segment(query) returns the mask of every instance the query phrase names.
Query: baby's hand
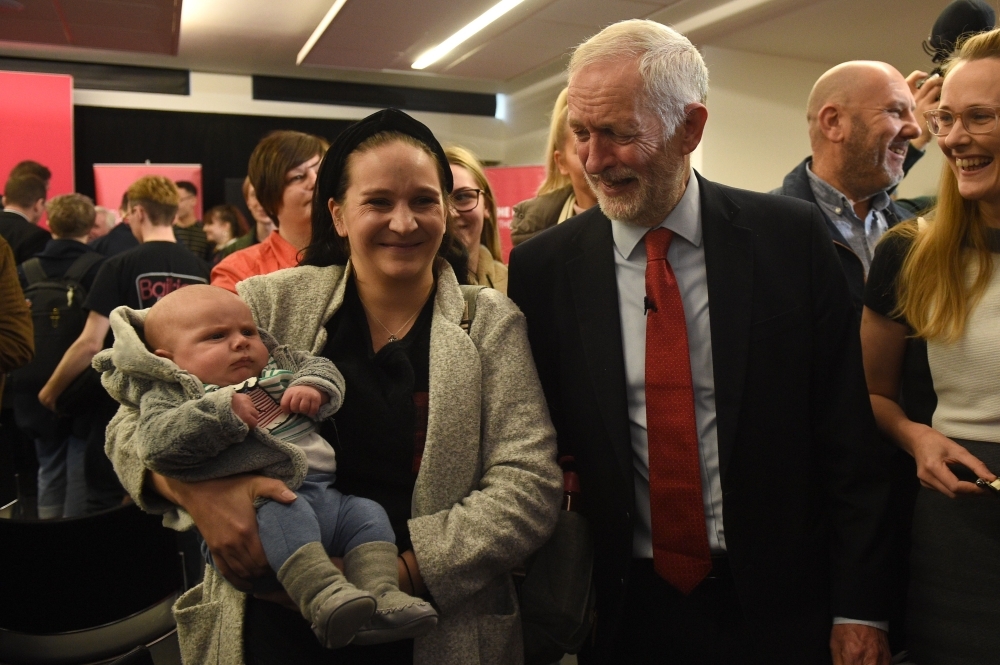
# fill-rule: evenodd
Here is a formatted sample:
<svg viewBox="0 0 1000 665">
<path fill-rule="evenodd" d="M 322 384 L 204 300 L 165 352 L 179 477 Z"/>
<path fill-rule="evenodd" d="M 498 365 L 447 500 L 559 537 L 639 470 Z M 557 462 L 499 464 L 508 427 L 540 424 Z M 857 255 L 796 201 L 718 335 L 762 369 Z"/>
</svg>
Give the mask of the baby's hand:
<svg viewBox="0 0 1000 665">
<path fill-rule="evenodd" d="M 231 408 L 238 418 L 248 425 L 251 429 L 257 426 L 260 414 L 249 396 L 241 393 L 234 393 L 231 402 Z"/>
<path fill-rule="evenodd" d="M 304 385 L 299 385 L 288 388 L 283 395 L 280 406 L 284 413 L 299 413 L 315 419 L 321 406 L 329 401 L 329 396 L 313 387 Z"/>
</svg>

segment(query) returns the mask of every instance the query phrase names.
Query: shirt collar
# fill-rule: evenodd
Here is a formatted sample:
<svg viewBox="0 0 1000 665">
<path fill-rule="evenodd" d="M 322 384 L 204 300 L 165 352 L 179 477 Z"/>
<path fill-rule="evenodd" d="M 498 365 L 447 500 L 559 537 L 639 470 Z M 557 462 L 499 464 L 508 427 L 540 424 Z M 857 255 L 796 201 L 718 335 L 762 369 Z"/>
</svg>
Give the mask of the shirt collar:
<svg viewBox="0 0 1000 665">
<path fill-rule="evenodd" d="M 18 210 L 11 208 L 4 208 L 2 212 L 8 213 L 12 213 L 20 216 L 25 219 L 25 221 L 31 223 L 31 220 L 23 213 Z"/>
<path fill-rule="evenodd" d="M 656 228 L 667 228 L 697 247 L 702 243 L 701 208 L 698 179 L 696 174 L 692 169 L 683 196 L 674 208 Z M 650 229 L 627 224 L 619 221 L 611 220 L 614 244 L 621 256 L 630 259 L 634 250 Z"/>
<path fill-rule="evenodd" d="M 844 217 L 846 212 L 854 213 L 853 202 L 845 195 L 813 172 L 810 161 L 806 167 L 812 191 L 819 203 L 831 209 L 841 209 L 835 213 Z M 870 210 L 881 211 L 888 207 L 891 201 L 887 192 L 883 190 L 871 197 L 869 202 Z"/>
</svg>

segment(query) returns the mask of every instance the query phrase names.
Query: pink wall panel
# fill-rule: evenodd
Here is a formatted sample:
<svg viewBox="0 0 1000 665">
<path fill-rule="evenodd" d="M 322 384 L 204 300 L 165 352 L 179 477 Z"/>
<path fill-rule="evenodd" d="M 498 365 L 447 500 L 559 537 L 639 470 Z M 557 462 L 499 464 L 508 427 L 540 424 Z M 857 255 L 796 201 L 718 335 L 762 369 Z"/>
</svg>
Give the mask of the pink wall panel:
<svg viewBox="0 0 1000 665">
<path fill-rule="evenodd" d="M 64 75 L 39 74 L 0 71 L 0 188 L 13 166 L 22 160 L 31 159 L 47 166 L 53 174 L 48 193 L 49 197 L 74 192 L 73 117 L 73 92 L 72 77 Z"/>
<path fill-rule="evenodd" d="M 545 177 L 545 166 L 493 167 L 484 169 L 496 198 L 498 223 L 504 263 L 506 263 L 512 247 L 510 235 L 510 225 L 513 214 L 513 206 L 520 202 L 534 197 L 536 191 Z"/>
<path fill-rule="evenodd" d="M 161 175 L 175 182 L 181 180 L 192 182 L 197 188 L 199 193 L 195 213 L 198 219 L 202 219 L 202 166 L 198 164 L 94 164 L 96 204 L 115 210 L 119 207 L 122 196 L 133 182 L 146 175 Z"/>
</svg>

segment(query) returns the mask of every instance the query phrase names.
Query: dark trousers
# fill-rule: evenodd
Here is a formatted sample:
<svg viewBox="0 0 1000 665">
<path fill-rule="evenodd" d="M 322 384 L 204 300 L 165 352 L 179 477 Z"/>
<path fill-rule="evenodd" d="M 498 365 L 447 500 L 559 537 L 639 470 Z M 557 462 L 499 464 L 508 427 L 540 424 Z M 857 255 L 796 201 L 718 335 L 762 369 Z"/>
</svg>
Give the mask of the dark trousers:
<svg viewBox="0 0 1000 665">
<path fill-rule="evenodd" d="M 758 665 L 754 657 L 748 627 L 739 604 L 733 580 L 724 557 L 713 558 L 713 572 L 690 595 L 685 596 L 655 573 L 650 559 L 634 559 L 625 593 L 619 632 L 614 641 L 599 654 L 581 654 L 580 663 L 628 663 L 632 665 Z"/>
</svg>

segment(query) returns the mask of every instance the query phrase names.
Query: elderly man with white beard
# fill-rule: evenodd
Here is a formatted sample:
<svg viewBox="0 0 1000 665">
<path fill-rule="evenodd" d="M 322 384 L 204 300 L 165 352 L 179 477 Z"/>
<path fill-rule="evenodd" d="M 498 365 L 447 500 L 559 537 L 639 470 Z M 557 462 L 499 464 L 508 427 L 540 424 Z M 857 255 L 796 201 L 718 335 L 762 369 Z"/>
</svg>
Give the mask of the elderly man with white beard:
<svg viewBox="0 0 1000 665">
<path fill-rule="evenodd" d="M 579 662 L 642 665 L 887 665 L 890 659 L 884 628 L 888 611 L 887 458 L 892 448 L 878 440 L 863 375 L 857 324 L 847 285 L 819 208 L 803 201 L 733 189 L 702 178 L 689 164 L 708 120 L 708 72 L 698 50 L 681 34 L 652 21 L 633 20 L 612 25 L 577 48 L 569 64 L 568 121 L 598 206 L 518 245 L 511 254 L 508 293 L 527 317 L 529 338 L 562 453 L 574 456 L 582 488 L 582 512 L 594 531 L 597 626 Z"/>
</svg>

